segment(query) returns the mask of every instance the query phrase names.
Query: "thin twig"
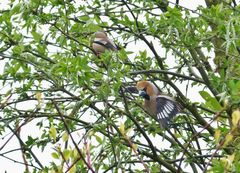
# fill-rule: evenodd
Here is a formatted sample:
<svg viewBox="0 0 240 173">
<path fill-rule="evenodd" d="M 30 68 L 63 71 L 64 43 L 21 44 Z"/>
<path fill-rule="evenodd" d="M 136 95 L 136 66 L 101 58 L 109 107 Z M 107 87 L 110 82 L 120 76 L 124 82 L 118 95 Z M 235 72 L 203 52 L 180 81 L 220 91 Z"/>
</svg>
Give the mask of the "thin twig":
<svg viewBox="0 0 240 173">
<path fill-rule="evenodd" d="M 205 84 L 205 82 L 203 80 L 195 78 L 188 76 L 187 76 L 177 73 L 165 70 L 143 70 L 139 71 L 136 71 L 128 73 L 131 75 L 146 74 L 160 73 L 161 74 L 167 74 L 183 78 L 189 80 L 190 80 L 201 83 Z"/>
<path fill-rule="evenodd" d="M 186 146 L 182 154 L 182 158 L 181 156 L 182 159 L 187 151 L 187 149 L 190 145 L 193 140 L 198 136 L 206 129 L 207 129 L 208 126 L 210 126 L 210 124 L 214 122 L 221 114 L 224 110 L 225 112 L 225 109 L 220 110 L 222 111 L 217 112 L 213 119 L 207 124 L 206 125 L 203 129 L 196 133 L 195 134 L 189 141 Z M 181 171 L 180 172 L 181 165 L 183 160 L 181 159 L 178 167 L 178 171 L 176 172 L 180 173 Z"/>
<path fill-rule="evenodd" d="M 57 104 L 53 101 L 53 103 L 57 111 L 61 117 L 62 123 L 63 121 L 64 126 L 70 137 L 72 141 L 80 156 L 84 163 L 92 173 L 96 173 L 95 172 L 93 169 L 88 163 L 85 159 L 83 155 L 83 154 L 79 148 L 72 135 L 69 128 L 68 127 L 68 126 L 64 118 L 63 114 Z"/>
</svg>

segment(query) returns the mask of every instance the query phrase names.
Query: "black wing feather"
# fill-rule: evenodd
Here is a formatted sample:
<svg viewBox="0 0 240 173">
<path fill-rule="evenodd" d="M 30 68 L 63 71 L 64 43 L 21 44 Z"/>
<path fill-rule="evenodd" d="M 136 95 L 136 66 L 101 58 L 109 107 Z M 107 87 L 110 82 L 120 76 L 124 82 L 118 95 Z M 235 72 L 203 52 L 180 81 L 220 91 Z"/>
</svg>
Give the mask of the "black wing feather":
<svg viewBox="0 0 240 173">
<path fill-rule="evenodd" d="M 107 48 L 108 49 L 117 49 L 115 46 L 108 42 L 96 41 L 93 42 L 97 44 L 98 44 Z"/>
<path fill-rule="evenodd" d="M 158 96 L 156 99 L 157 107 L 157 118 L 163 128 L 167 126 L 169 122 L 181 109 L 178 103 L 165 97 Z"/>
</svg>

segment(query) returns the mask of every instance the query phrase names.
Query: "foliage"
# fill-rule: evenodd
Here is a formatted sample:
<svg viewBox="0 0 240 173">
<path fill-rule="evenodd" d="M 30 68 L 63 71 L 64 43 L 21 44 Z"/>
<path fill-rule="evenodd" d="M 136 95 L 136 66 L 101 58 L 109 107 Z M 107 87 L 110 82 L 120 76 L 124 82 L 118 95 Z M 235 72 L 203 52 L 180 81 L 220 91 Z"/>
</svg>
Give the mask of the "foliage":
<svg viewBox="0 0 240 173">
<path fill-rule="evenodd" d="M 1 65 L 0 78 L 0 109 L 0 132 L 1 136 L 0 155 L 3 159 L 15 161 L 26 172 L 159 172 L 163 171 L 174 172 L 201 172 L 205 171 L 214 172 L 239 172 L 240 163 L 239 140 L 239 114 L 240 85 L 239 78 L 240 72 L 239 57 L 240 51 L 239 30 L 240 7 L 233 1 L 206 1 L 206 7 L 199 6 L 196 10 L 187 9 L 175 3 L 159 0 L 150 1 L 130 0 L 109 1 L 35 0 L 10 0 L 0 10 L 0 61 Z M 158 123 L 147 115 L 141 108 L 142 100 L 132 95 L 123 92 L 125 87 L 134 85 L 141 79 L 146 79 L 155 82 L 162 91 L 176 97 L 176 100 L 185 108 L 174 120 L 170 129 L 161 129 Z M 105 30 L 108 34 L 122 48 L 117 52 L 107 51 L 98 58 L 94 53 L 91 46 L 95 31 Z M 9 156 L 10 153 L 16 153 L 19 159 Z M 11 141 L 17 141 L 16 145 L 11 147 Z M 36 153 L 43 152 L 43 158 Z"/>
</svg>

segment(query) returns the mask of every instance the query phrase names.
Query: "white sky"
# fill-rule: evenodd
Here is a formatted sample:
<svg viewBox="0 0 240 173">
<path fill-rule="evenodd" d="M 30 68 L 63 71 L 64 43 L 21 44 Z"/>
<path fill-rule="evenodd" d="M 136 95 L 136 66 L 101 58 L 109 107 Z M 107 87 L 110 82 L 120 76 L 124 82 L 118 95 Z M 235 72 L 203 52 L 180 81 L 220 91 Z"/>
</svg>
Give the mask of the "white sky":
<svg viewBox="0 0 240 173">
<path fill-rule="evenodd" d="M 0 155 L 0 172 L 2 172 L 6 171 L 10 173 L 10 172 L 19 173 L 24 171 L 24 166 L 20 164 L 14 163 L 14 162 L 4 158 Z M 42 152 L 38 150 L 34 150 L 36 155 L 40 158 L 40 161 L 44 164 L 42 165 L 46 165 L 53 159 L 51 156 L 51 152 L 53 152 L 52 147 L 54 146 L 48 146 L 42 154 Z M 22 132 L 22 133 L 26 132 L 26 133 L 24 137 L 26 140 L 27 136 L 26 135 L 31 135 L 32 137 L 36 137 L 40 135 L 38 129 L 35 124 L 34 120 L 33 122 L 23 127 Z M 196 9 L 197 6 L 200 5 L 206 6 L 205 5 L 203 0 L 191 0 L 193 1 L 185 0 L 180 0 L 180 5 L 186 7 L 190 9 Z M 11 149 L 14 149 L 19 148 L 19 144 L 17 140 L 13 138 L 1 152 L 2 153 Z M 195 88 L 191 88 L 189 96 L 193 96 L 191 97 L 196 101 L 198 101 L 202 99 L 199 95 L 196 87 Z M 7 155 L 10 158 L 21 161 L 22 163 L 22 157 L 20 152 L 14 152 Z M 0 146 L 2 146 L 6 140 L 10 137 L 11 134 L 10 134 L 6 136 L 1 136 L 0 142 Z M 0 3 L 0 10 L 4 8 L 9 1 L 7 0 L 1 0 Z M 144 43 L 138 43 L 137 47 L 139 50 L 143 47 L 146 47 Z M 0 64 L 0 74 L 3 70 L 3 65 Z M 134 50 L 137 50 L 135 45 L 133 45 Z M 156 145 L 157 145 L 157 141 L 153 141 Z M 175 0 L 171 0 L 171 2 L 175 2 Z M 163 51 L 163 57 L 165 53 Z M 181 89 L 184 91 L 185 89 L 186 88 Z M 52 151 L 50 152 L 45 152 L 47 151 Z M 168 60 L 171 61 L 171 59 Z M 79 134 L 81 133 L 80 131 Z"/>
</svg>

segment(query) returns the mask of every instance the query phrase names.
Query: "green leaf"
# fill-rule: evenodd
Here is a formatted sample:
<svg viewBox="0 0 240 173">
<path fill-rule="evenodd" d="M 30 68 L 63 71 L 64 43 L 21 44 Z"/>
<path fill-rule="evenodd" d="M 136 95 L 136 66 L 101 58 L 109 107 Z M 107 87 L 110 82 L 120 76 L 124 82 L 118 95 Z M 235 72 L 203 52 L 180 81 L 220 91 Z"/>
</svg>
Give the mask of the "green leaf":
<svg viewBox="0 0 240 173">
<path fill-rule="evenodd" d="M 206 106 L 207 104 L 209 108 L 215 111 L 219 111 L 223 109 L 223 108 L 218 101 L 214 98 L 210 98 L 206 103 Z"/>
<path fill-rule="evenodd" d="M 212 98 L 210 94 L 208 92 L 204 91 L 199 91 L 199 93 L 202 97 L 203 99 L 207 101 L 211 98 Z"/>
<path fill-rule="evenodd" d="M 55 159 L 59 159 L 59 157 L 58 153 L 54 152 L 50 154 L 52 155 L 51 156 Z"/>
<path fill-rule="evenodd" d="M 217 98 L 212 97 L 208 92 L 204 91 L 201 91 L 199 92 L 203 99 L 206 101 L 205 104 L 207 107 L 215 111 L 219 111 L 223 109 L 219 102 L 215 99 Z"/>
<path fill-rule="evenodd" d="M 66 161 L 67 160 L 68 160 L 71 154 L 71 151 L 67 149 L 64 149 L 63 154 L 63 155 Z"/>
<path fill-rule="evenodd" d="M 94 136 L 99 144 L 102 144 L 103 142 L 101 138 L 102 137 L 97 136 L 99 135 L 94 135 Z"/>
<path fill-rule="evenodd" d="M 69 138 L 69 136 L 67 132 L 65 132 L 62 137 L 62 139 L 65 143 Z"/>
<path fill-rule="evenodd" d="M 13 47 L 12 52 L 13 50 L 13 54 L 17 54 L 18 55 L 22 53 L 24 49 L 24 46 L 21 44 L 18 45 Z"/>
<path fill-rule="evenodd" d="M 49 130 L 49 135 L 55 142 L 56 140 L 57 132 L 56 128 L 52 125 Z"/>
<path fill-rule="evenodd" d="M 33 30 L 32 35 L 34 39 L 37 43 L 40 43 L 41 39 L 42 39 L 42 35 L 34 31 Z"/>
</svg>

